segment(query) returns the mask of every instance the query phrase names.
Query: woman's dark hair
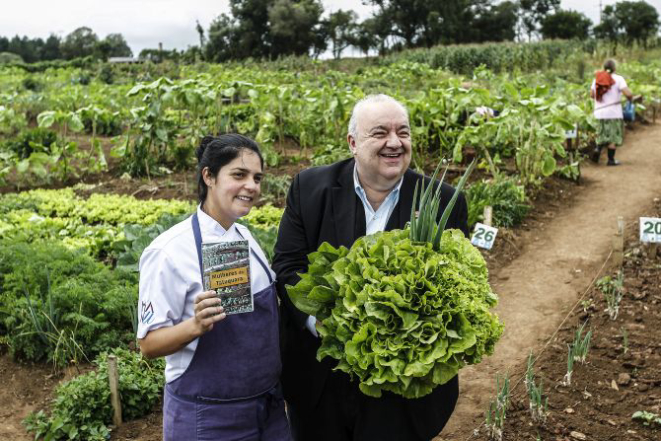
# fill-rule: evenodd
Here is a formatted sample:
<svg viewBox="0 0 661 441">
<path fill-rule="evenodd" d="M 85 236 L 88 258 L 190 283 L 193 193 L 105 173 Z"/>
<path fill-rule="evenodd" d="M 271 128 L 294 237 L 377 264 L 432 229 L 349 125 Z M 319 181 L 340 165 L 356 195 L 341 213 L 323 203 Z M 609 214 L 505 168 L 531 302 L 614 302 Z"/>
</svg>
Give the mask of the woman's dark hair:
<svg viewBox="0 0 661 441">
<path fill-rule="evenodd" d="M 611 73 L 615 72 L 616 68 L 616 61 L 613 59 L 607 59 L 604 63 L 603 68 L 610 73 Z"/>
<path fill-rule="evenodd" d="M 196 155 L 198 159 L 198 197 L 200 203 L 204 203 L 207 196 L 207 192 L 208 188 L 204 180 L 202 173 L 203 169 L 208 167 L 210 174 L 215 177 L 222 167 L 226 165 L 238 157 L 243 150 L 249 150 L 256 154 L 260 160 L 261 167 L 264 168 L 264 161 L 257 143 L 253 140 L 245 136 L 238 134 L 225 134 L 218 136 L 204 136 L 196 150 Z"/>
</svg>

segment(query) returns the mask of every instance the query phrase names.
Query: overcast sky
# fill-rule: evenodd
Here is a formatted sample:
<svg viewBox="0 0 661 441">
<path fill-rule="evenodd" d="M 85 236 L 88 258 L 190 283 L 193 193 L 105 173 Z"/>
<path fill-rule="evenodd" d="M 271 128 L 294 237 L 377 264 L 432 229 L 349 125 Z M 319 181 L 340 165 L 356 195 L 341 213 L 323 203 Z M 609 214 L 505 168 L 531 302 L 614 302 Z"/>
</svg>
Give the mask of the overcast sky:
<svg viewBox="0 0 661 441">
<path fill-rule="evenodd" d="M 212 19 L 224 12 L 229 12 L 228 0 L 41 0 L 4 0 L 0 12 L 0 35 L 10 37 L 15 35 L 46 38 L 51 32 L 63 37 L 80 26 L 89 26 L 101 39 L 110 33 L 122 33 L 136 56 L 144 48 L 156 48 L 161 41 L 166 49 L 176 48 L 181 49 L 198 43 L 198 36 L 195 30 L 195 23 L 197 19 L 206 30 Z M 361 0 L 322 0 L 326 13 L 340 9 L 354 9 L 361 19 L 369 17 L 371 13 L 371 7 L 362 5 Z M 581 11 L 597 24 L 599 13 L 599 0 L 562 0 L 562 8 Z M 661 0 L 646 0 L 651 4 L 661 12 Z M 617 0 L 602 0 L 603 5 L 614 4 Z"/>
</svg>

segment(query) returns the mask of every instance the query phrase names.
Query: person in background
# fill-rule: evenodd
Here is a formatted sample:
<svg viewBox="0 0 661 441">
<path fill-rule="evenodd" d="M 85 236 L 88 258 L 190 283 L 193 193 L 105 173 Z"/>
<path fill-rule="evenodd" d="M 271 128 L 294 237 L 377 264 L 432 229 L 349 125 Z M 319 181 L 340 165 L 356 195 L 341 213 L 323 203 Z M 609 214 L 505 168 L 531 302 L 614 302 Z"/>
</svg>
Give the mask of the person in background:
<svg viewBox="0 0 661 441">
<path fill-rule="evenodd" d="M 236 223 L 237 219 L 249 213 L 260 195 L 260 184 L 263 174 L 263 160 L 258 146 L 252 139 L 236 134 L 227 134 L 216 137 L 205 136 L 197 150 L 199 205 L 194 215 L 161 234 L 143 251 L 140 261 L 139 304 L 140 317 L 137 336 L 142 353 L 149 358 L 165 356 L 166 362 L 163 413 L 163 436 L 166 441 L 196 440 L 287 441 L 291 440 L 279 379 L 281 368 L 279 345 L 279 319 L 274 274 L 268 266 L 264 253 L 247 228 Z M 234 241 L 247 240 L 249 244 L 250 285 L 254 298 L 254 311 L 227 316 L 215 291 L 203 291 L 201 243 Z"/>
<path fill-rule="evenodd" d="M 286 208 L 280 224 L 273 265 L 277 275 L 283 325 L 283 387 L 294 438 L 298 441 L 335 441 L 430 440 L 440 433 L 453 412 L 459 393 L 457 376 L 422 398 L 409 399 L 387 392 L 379 399 L 360 393 L 357 381 L 352 381 L 346 373 L 332 370 L 337 361 L 327 358 L 317 362 L 316 354 L 321 342 L 316 329 L 316 318 L 298 311 L 287 295 L 286 285 L 295 285 L 301 278 L 297 275 L 307 270 L 309 253 L 316 251 L 324 241 L 333 245 L 350 247 L 360 237 L 378 232 L 404 228 L 410 216 L 416 182 L 426 178 L 409 169 L 412 151 L 409 119 L 407 109 L 392 97 L 383 94 L 367 96 L 355 105 L 349 124 L 347 139 L 353 157 L 330 165 L 304 170 L 295 177 L 288 194 Z M 446 228 L 458 228 L 468 235 L 466 199 L 460 193 Z M 441 214 L 456 190 L 444 182 L 441 188 Z"/>
<path fill-rule="evenodd" d="M 616 73 L 616 63 L 614 59 L 609 59 L 604 62 L 603 71 L 598 71 L 591 85 L 590 96 L 594 101 L 594 115 L 598 122 L 597 135 L 597 145 L 591 156 L 592 161 L 598 164 L 603 148 L 607 146 L 608 158 L 607 166 L 616 166 L 621 163 L 615 159 L 616 147 L 622 145 L 623 139 L 623 114 L 621 102 L 622 94 L 631 102 L 634 98 L 624 78 Z"/>
</svg>

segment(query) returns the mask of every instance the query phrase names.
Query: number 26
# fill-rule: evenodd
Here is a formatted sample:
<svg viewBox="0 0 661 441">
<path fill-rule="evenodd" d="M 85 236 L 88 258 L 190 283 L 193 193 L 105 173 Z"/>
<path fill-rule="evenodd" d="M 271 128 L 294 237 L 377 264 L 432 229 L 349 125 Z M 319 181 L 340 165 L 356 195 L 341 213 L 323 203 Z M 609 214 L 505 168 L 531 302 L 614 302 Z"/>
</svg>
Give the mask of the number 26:
<svg viewBox="0 0 661 441">
<path fill-rule="evenodd" d="M 475 234 L 475 238 L 479 240 L 483 239 L 488 242 L 490 242 L 494 239 L 494 235 L 492 231 L 487 231 L 483 228 L 478 228 Z"/>
</svg>

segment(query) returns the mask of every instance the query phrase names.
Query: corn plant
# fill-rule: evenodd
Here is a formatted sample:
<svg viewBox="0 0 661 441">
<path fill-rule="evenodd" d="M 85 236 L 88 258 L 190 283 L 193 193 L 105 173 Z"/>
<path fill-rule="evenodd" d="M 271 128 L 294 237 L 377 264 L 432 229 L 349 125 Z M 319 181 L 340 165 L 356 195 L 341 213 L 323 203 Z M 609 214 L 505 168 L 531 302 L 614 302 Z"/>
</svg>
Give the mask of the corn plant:
<svg viewBox="0 0 661 441">
<path fill-rule="evenodd" d="M 609 276 L 606 276 L 597 281 L 597 286 L 602 292 L 607 304 L 607 311 L 611 320 L 615 320 L 618 316 L 619 308 L 623 295 L 623 272 L 619 270 L 617 277 L 613 278 Z"/>
<path fill-rule="evenodd" d="M 538 423 L 543 423 L 546 421 L 548 404 L 548 398 L 543 395 L 543 383 L 542 379 L 537 386 L 535 379 L 533 367 L 534 363 L 532 351 L 528 357 L 527 368 L 524 382 L 528 393 L 529 401 L 529 409 L 533 420 Z"/>
<path fill-rule="evenodd" d="M 501 386 L 501 379 L 498 375 L 496 379 L 497 383 L 497 394 L 494 400 L 490 401 L 486 414 L 486 419 L 485 423 L 489 439 L 498 441 L 502 441 L 504 422 L 506 418 L 507 406 L 508 408 L 510 397 L 510 385 L 509 378 L 505 377 Z"/>
</svg>

